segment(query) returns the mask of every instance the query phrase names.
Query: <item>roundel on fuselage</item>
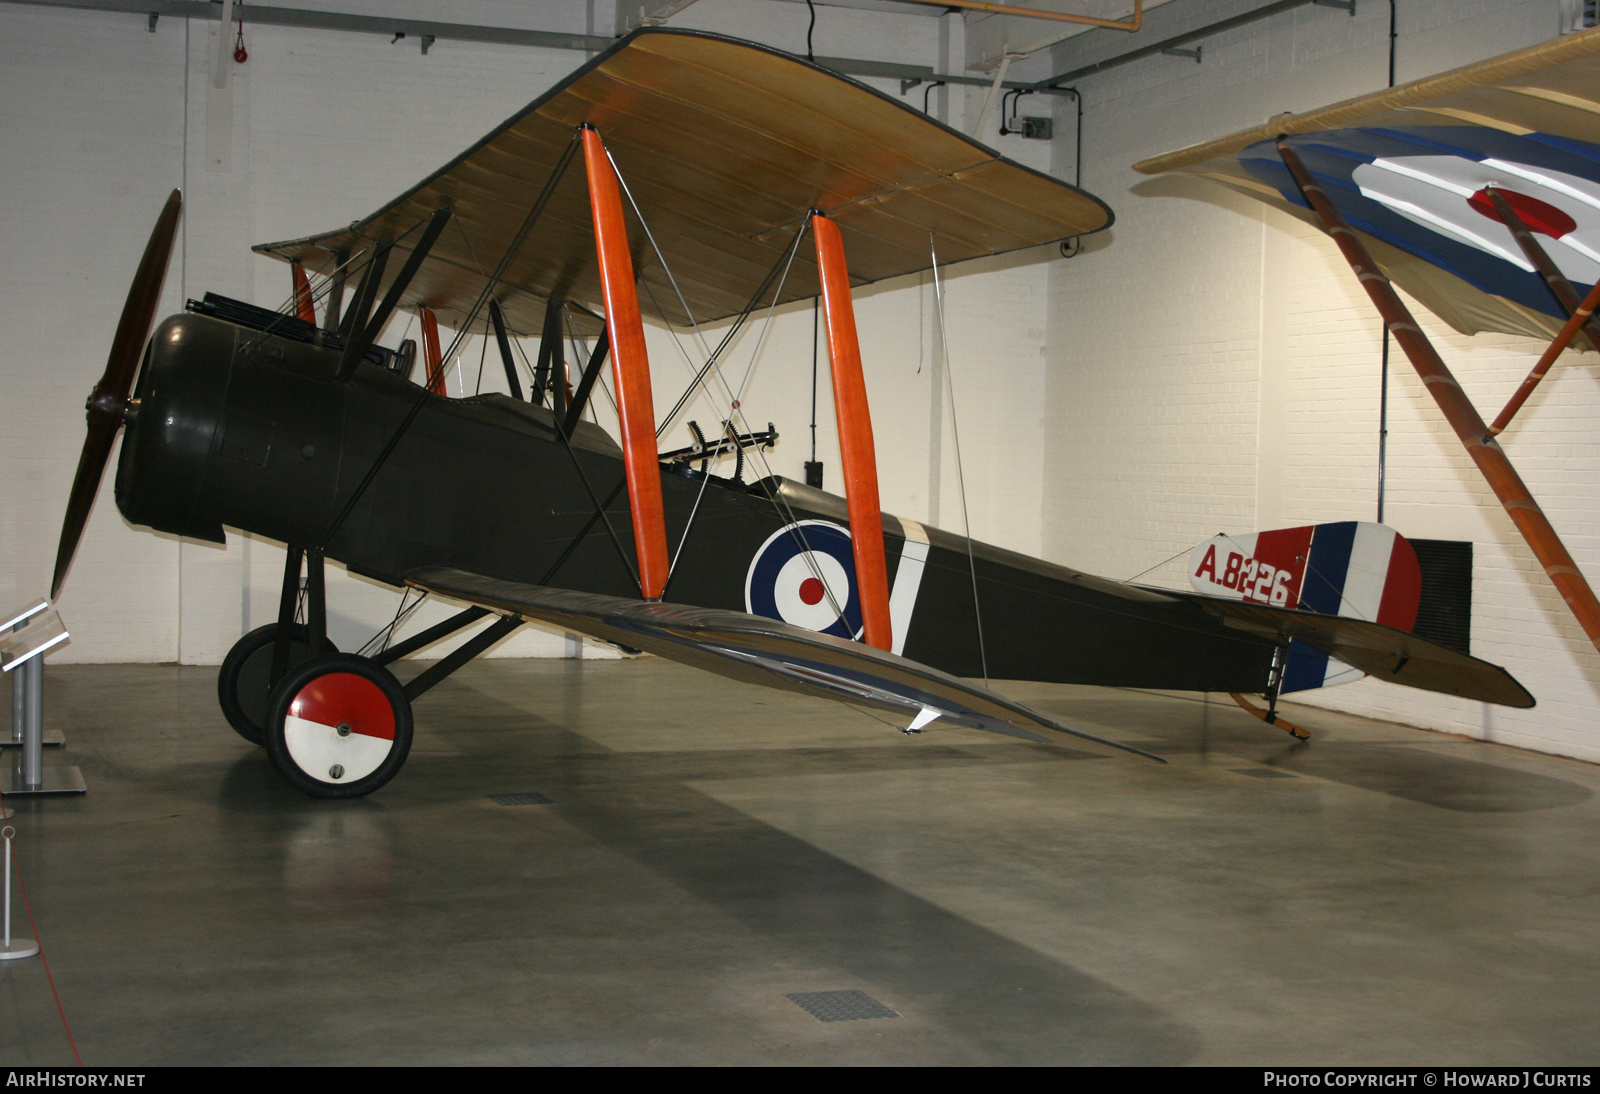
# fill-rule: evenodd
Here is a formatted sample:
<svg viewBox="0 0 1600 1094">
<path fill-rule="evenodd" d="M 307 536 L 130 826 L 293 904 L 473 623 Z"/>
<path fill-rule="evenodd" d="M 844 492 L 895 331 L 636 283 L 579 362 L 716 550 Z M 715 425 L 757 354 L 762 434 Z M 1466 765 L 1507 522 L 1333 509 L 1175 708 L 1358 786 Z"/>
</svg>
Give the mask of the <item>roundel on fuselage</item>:
<svg viewBox="0 0 1600 1094">
<path fill-rule="evenodd" d="M 767 539 L 751 560 L 745 584 L 745 608 L 752 614 L 765 616 L 810 630 L 848 639 L 859 637 L 862 627 L 849 530 L 828 521 L 804 520 L 784 526 Z"/>
</svg>

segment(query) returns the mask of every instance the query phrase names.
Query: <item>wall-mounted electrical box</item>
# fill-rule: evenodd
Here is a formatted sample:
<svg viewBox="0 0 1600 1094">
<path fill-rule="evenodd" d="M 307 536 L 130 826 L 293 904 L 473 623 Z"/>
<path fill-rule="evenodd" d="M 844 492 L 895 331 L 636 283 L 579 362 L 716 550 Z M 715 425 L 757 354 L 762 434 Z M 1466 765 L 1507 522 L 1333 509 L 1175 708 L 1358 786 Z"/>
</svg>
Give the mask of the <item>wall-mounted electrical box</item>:
<svg viewBox="0 0 1600 1094">
<path fill-rule="evenodd" d="M 1018 128 L 1013 132 L 1017 132 L 1026 139 L 1049 140 L 1052 135 L 1052 119 L 1048 117 L 1040 117 L 1024 116 L 1016 119 Z"/>
</svg>

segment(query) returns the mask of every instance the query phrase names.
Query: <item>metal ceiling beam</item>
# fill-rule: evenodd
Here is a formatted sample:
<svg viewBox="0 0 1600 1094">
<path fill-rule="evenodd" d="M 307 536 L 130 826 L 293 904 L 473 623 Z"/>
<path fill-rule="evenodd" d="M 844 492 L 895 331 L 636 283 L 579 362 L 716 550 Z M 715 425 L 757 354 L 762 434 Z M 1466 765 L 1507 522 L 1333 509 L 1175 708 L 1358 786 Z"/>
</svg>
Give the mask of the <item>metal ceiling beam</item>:
<svg viewBox="0 0 1600 1094">
<path fill-rule="evenodd" d="M 442 22 L 270 6 L 251 3 L 234 7 L 234 18 L 250 24 L 377 34 L 392 37 L 398 33 L 411 37 L 566 49 L 596 52 L 614 45 L 614 39 L 602 36 Z M 124 13 L 147 18 L 153 15 L 216 21 L 221 18 L 221 5 L 203 0 L 0 0 L 4 2 L 58 8 Z"/>
<path fill-rule="evenodd" d="M 1125 20 L 1116 20 L 1038 8 L 1031 8 L 992 3 L 987 0 L 911 0 L 911 2 L 937 6 L 960 8 L 988 13 L 1092 26 L 1128 32 L 1136 32 L 1141 28 L 1143 19 L 1143 0 L 1134 0 L 1134 10 L 1130 18 Z"/>
<path fill-rule="evenodd" d="M 235 18 L 248 23 L 395 36 L 399 32 L 411 37 L 504 44 L 597 52 L 613 46 L 617 39 L 602 36 L 428 21 L 267 6 L 251 3 L 234 7 Z M 220 18 L 222 5 L 201 0 L 0 0 L 4 3 L 129 14 L 143 17 L 166 16 L 216 21 Z M 909 87 L 925 81 L 988 87 L 993 81 L 979 77 L 935 74 L 930 66 L 847 58 L 819 57 L 815 63 L 845 75 L 900 79 Z M 1024 82 L 1005 82 L 1003 88 L 1059 92 Z"/>
<path fill-rule="evenodd" d="M 1332 6 L 1323 0 L 1276 0 L 1229 17 L 1197 27 L 1184 27 L 1185 17 L 1197 10 L 1185 5 L 1171 5 L 1158 8 L 1146 17 L 1145 34 L 1157 39 L 1137 48 L 1120 52 L 1112 52 L 1126 42 L 1124 35 L 1104 30 L 1094 30 L 1069 40 L 1073 51 L 1085 59 L 1103 52 L 1111 54 L 1075 66 L 1030 86 L 1041 91 L 1066 85 L 1073 81 L 1176 48 L 1300 7 L 1309 5 Z"/>
<path fill-rule="evenodd" d="M 614 45 L 617 39 L 601 36 L 384 17 L 249 4 L 236 4 L 233 15 L 247 23 L 394 36 L 398 33 L 422 39 L 466 41 L 598 52 Z M 142 17 L 161 16 L 218 21 L 222 5 L 202 0 L 0 0 L 4 3 L 129 14 Z M 844 75 L 901 79 L 907 88 L 925 82 L 989 87 L 993 80 L 963 75 L 937 75 L 930 66 L 847 58 L 817 57 L 816 64 Z M 1008 81 L 1001 86 L 1010 89 L 1066 93 L 1025 82 Z"/>
</svg>

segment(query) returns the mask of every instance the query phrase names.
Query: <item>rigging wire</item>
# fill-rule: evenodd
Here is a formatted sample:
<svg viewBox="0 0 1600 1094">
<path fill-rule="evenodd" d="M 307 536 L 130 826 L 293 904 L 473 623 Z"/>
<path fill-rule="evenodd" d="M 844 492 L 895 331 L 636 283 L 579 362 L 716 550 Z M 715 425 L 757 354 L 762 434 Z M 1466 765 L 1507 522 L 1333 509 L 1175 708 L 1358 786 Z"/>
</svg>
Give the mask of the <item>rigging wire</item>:
<svg viewBox="0 0 1600 1094">
<path fill-rule="evenodd" d="M 428 389 L 458 346 L 465 330 L 471 326 L 512 260 L 520 250 L 534 224 L 542 213 L 571 162 L 578 144 L 578 129 L 572 136 L 541 191 L 532 204 L 527 215 L 505 250 L 493 274 L 488 277 L 465 321 L 438 365 L 431 370 L 417 397 L 346 503 L 332 522 L 317 549 L 321 551 L 346 520 L 397 446 L 425 404 L 430 393 Z"/>
<path fill-rule="evenodd" d="M 780 255 L 763 280 L 724 335 L 707 361 L 658 427 L 658 437 L 663 433 L 671 422 L 690 400 L 704 378 L 721 358 L 724 351 L 734 340 L 741 331 L 745 322 L 758 306 L 767 289 L 780 272 L 780 268 L 786 260 L 784 256 Z M 796 252 L 808 222 L 803 220 L 787 252 L 790 256 L 787 261 L 792 262 L 792 255 Z"/>
<path fill-rule="evenodd" d="M 677 294 L 680 303 L 707 355 L 707 363 L 695 377 L 698 384 L 708 373 L 714 373 L 718 382 L 726 393 L 731 404 L 727 419 L 729 423 L 742 422 L 746 433 L 753 432 L 739 399 L 729 386 L 723 373 L 718 355 L 712 351 L 648 225 L 621 172 L 607 149 L 607 156 L 621 187 L 652 246 L 653 251 Z M 790 535 L 799 547 L 809 569 L 822 586 L 830 606 L 841 620 L 845 619 L 845 613 L 798 527 L 798 516 L 772 490 L 768 495 L 780 517 L 790 529 Z M 688 367 L 693 371 L 692 361 L 677 334 L 669 325 L 674 344 Z M 753 451 L 768 479 L 776 478 L 761 448 L 756 446 Z M 789 259 L 790 264 L 809 221 L 807 216 L 802 221 L 791 247 Z M 648 281 L 641 281 L 658 314 L 664 314 Z M 708 387 L 702 385 L 701 389 L 716 408 L 716 399 Z M 724 345 L 733 336 L 731 330 L 724 340 Z M 778 300 L 776 293 L 768 313 Z"/>
<path fill-rule="evenodd" d="M 798 249 L 801 233 L 797 233 L 782 274 L 775 288 L 738 392 L 732 404 L 736 409 L 740 406 L 752 374 L 770 333 L 775 309 L 781 296 Z M 676 569 L 677 560 L 686 544 L 706 488 L 710 481 L 710 476 L 706 475 L 702 480 L 695 502 L 669 569 L 668 583 Z M 742 469 L 743 449 L 737 442 L 738 432 L 730 420 L 728 427 L 734 438 L 736 453 Z M 740 473 L 736 470 L 736 480 Z"/>
<path fill-rule="evenodd" d="M 797 233 L 789 251 L 788 258 L 784 266 L 783 273 L 774 290 L 772 298 L 767 308 L 761 331 L 758 336 L 736 396 L 735 408 L 741 406 L 755 367 L 770 333 L 774 311 L 781 297 L 795 258 L 802 233 Z"/>
<path fill-rule="evenodd" d="M 716 350 L 712 350 L 701 326 L 695 317 L 667 260 L 617 164 L 606 146 L 606 155 L 633 210 L 650 243 L 657 260 L 666 274 L 685 316 L 687 317 L 707 359 L 707 365 L 695 376 L 698 384 L 708 368 L 715 372 L 717 378 L 728 395 L 734 412 L 741 409 L 742 384 L 739 393 L 735 393 L 729 386 L 720 366 L 720 352 L 731 340 L 736 330 L 741 326 L 772 279 L 771 272 L 758 290 L 735 325 L 724 338 Z M 786 279 L 809 219 L 805 217 L 791 244 L 784 265 L 783 279 Z M 675 331 L 669 326 L 669 330 L 686 362 L 693 372 L 692 360 L 682 346 Z M 648 282 L 642 282 L 658 314 L 665 315 Z M 781 284 L 769 307 L 769 317 L 781 294 Z M 657 428 L 657 438 L 661 436 L 670 418 Z M 747 368 L 745 381 L 748 381 L 750 369 Z M 752 432 L 746 420 L 746 432 Z"/>
<path fill-rule="evenodd" d="M 1180 551 L 1131 577 L 1121 580 L 1120 584 L 1129 584 L 1190 552 L 1191 548 L 1185 548 Z"/>
<path fill-rule="evenodd" d="M 695 318 L 673 273 L 666 261 L 664 255 L 627 184 L 608 147 L 602 142 L 602 147 L 612 168 L 650 243 L 652 249 L 666 274 L 682 308 L 702 346 L 702 350 L 709 356 L 711 349 L 699 324 Z"/>
<path fill-rule="evenodd" d="M 357 651 L 357 655 L 370 657 L 387 650 L 396 632 L 421 606 L 428 594 L 424 592 L 408 605 L 408 600 L 412 592 L 411 587 L 405 587 L 394 617 L 388 625 L 381 629 L 364 645 Z"/>
<path fill-rule="evenodd" d="M 972 539 L 953 388 L 948 339 L 946 329 L 943 291 L 933 234 L 929 232 L 929 237 L 941 347 L 945 360 L 945 377 L 950 408 L 952 438 L 957 466 L 962 506 L 964 530 L 973 594 L 973 602 L 979 649 L 985 686 L 989 685 L 989 679 L 978 583 L 972 546 Z"/>
<path fill-rule="evenodd" d="M 637 218 L 645 231 L 657 260 L 661 264 L 695 333 L 707 355 L 707 363 L 696 376 L 696 383 L 700 383 L 710 370 L 729 398 L 730 408 L 727 420 L 737 430 L 736 420 L 743 423 L 745 433 L 754 432 L 743 412 L 740 398 L 729 385 L 721 367 L 720 359 L 711 348 L 682 291 L 650 229 L 620 170 L 607 149 L 608 159 Z M 799 521 L 792 509 L 780 501 L 776 494 L 769 491 L 769 497 L 780 515 L 791 528 L 791 535 L 800 547 L 809 568 L 822 586 L 832 608 L 840 619 L 845 619 L 844 609 L 839 604 L 830 584 L 822 574 L 803 535 L 795 526 Z M 805 218 L 797 232 L 784 267 L 786 277 L 809 219 Z M 692 361 L 676 332 L 669 326 L 674 343 L 687 366 L 693 371 Z M 753 451 L 768 479 L 775 477 L 762 449 L 758 445 Z M 664 314 L 648 281 L 641 281 L 658 314 Z M 768 310 L 768 323 L 781 293 L 781 285 Z M 716 408 L 716 399 L 708 387 L 702 385 L 701 389 Z"/>
</svg>

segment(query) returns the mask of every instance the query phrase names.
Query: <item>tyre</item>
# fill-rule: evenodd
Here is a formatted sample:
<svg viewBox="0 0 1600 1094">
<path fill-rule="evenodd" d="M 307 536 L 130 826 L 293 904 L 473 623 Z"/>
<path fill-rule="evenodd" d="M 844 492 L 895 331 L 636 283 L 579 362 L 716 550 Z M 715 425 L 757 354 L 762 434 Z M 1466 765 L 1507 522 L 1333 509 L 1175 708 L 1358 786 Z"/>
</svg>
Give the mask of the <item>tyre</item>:
<svg viewBox="0 0 1600 1094">
<path fill-rule="evenodd" d="M 275 622 L 246 633 L 234 644 L 222 662 L 217 681 L 219 705 L 230 726 L 249 742 L 259 745 L 265 744 L 265 728 L 271 687 L 271 671 L 278 626 Z M 308 631 L 304 624 L 296 624 L 290 650 L 289 669 L 299 665 L 310 656 Z M 329 642 L 330 651 L 336 651 Z"/>
<path fill-rule="evenodd" d="M 266 724 L 266 747 L 275 766 L 293 786 L 312 797 L 334 799 L 364 796 L 386 784 L 403 766 L 411 745 L 413 724 L 410 704 L 394 675 L 370 659 L 351 654 L 334 653 L 307 660 L 290 671 L 271 692 Z"/>
</svg>

